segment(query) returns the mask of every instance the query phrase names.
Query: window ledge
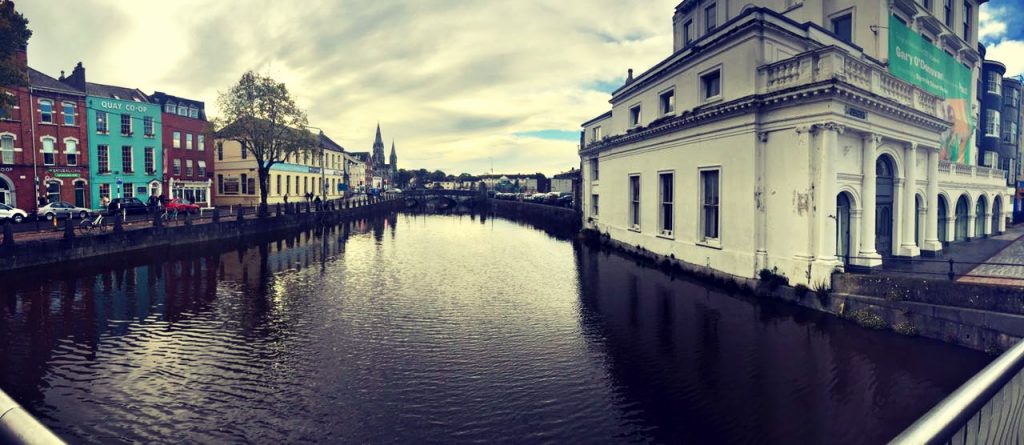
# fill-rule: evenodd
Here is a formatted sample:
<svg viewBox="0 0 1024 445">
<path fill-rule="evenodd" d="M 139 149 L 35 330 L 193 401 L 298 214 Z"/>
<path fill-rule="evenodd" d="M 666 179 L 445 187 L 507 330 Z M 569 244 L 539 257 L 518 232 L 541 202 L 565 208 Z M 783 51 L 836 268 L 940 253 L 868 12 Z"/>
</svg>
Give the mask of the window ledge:
<svg viewBox="0 0 1024 445">
<path fill-rule="evenodd" d="M 658 234 L 655 236 L 658 238 L 669 240 L 673 240 L 674 242 L 675 238 L 674 235 Z"/>
<path fill-rule="evenodd" d="M 708 239 L 706 240 L 702 240 L 695 243 L 698 246 L 709 248 L 717 250 L 722 250 L 721 240 L 717 239 Z"/>
<path fill-rule="evenodd" d="M 721 94 L 714 96 L 703 100 L 702 104 L 709 104 L 713 103 L 720 102 L 724 99 L 723 98 Z"/>
<path fill-rule="evenodd" d="M 631 227 L 626 230 L 637 233 L 641 233 L 641 229 L 638 227 Z"/>
</svg>

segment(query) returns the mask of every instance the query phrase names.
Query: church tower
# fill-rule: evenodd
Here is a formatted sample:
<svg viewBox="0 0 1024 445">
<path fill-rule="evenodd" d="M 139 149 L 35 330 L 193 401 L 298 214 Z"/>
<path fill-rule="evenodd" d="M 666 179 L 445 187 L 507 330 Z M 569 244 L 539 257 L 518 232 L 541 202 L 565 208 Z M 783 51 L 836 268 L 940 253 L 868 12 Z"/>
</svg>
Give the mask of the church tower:
<svg viewBox="0 0 1024 445">
<path fill-rule="evenodd" d="M 373 143 L 371 159 L 372 168 L 375 176 L 381 176 L 384 172 L 385 166 L 384 145 L 382 141 L 380 126 L 378 122 L 376 133 L 375 142 Z"/>
<path fill-rule="evenodd" d="M 392 181 L 396 181 L 398 177 L 397 157 L 395 144 L 393 140 L 389 160 L 390 174 Z"/>
</svg>

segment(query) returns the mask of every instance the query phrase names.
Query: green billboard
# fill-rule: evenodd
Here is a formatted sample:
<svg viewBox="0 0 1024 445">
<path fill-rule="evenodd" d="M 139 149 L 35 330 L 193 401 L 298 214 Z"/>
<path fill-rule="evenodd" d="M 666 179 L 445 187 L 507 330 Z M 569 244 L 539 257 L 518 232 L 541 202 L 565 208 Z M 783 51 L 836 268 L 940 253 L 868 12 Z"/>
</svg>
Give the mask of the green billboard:
<svg viewBox="0 0 1024 445">
<path fill-rule="evenodd" d="M 952 128 L 941 136 L 941 159 L 963 164 L 969 164 L 972 158 L 971 153 L 972 141 L 976 123 L 970 108 L 973 102 L 972 71 L 912 30 L 894 16 L 889 17 L 889 69 L 893 75 L 915 85 L 928 92 L 944 98 L 941 108 L 941 116 L 953 123 Z"/>
</svg>

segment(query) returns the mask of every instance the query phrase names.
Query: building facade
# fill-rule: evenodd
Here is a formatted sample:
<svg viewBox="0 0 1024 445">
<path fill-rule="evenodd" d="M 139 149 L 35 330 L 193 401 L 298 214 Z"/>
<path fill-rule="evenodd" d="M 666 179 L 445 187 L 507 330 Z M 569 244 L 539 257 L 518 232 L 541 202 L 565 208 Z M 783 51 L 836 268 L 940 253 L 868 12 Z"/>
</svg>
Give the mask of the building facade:
<svg viewBox="0 0 1024 445">
<path fill-rule="evenodd" d="M 478 180 L 489 190 L 496 190 L 502 188 L 511 187 L 512 190 L 504 190 L 502 191 L 521 193 L 540 193 L 549 192 L 551 187 L 551 181 L 541 173 L 529 174 L 495 174 L 491 173 L 477 176 Z M 497 186 L 502 183 L 502 187 Z"/>
<path fill-rule="evenodd" d="M 577 184 L 578 184 L 580 176 L 580 170 L 573 168 L 569 171 L 556 174 L 551 178 L 551 192 L 564 193 L 574 193 Z"/>
<path fill-rule="evenodd" d="M 397 156 L 394 142 L 393 140 L 389 158 L 385 158 L 384 151 L 384 145 L 381 134 L 380 125 L 378 124 L 372 150 L 370 161 L 370 180 L 368 184 L 377 189 L 386 189 L 392 187 L 397 177 Z"/>
<path fill-rule="evenodd" d="M 203 102 L 171 95 L 161 92 L 156 92 L 149 98 L 161 110 L 162 156 L 162 178 L 163 188 L 168 197 L 177 199 L 181 202 L 194 203 L 204 207 L 213 207 L 215 203 L 213 181 L 215 170 L 213 143 L 207 140 L 208 123 Z"/>
<path fill-rule="evenodd" d="M 363 156 L 358 156 L 354 153 L 345 152 L 343 156 L 346 164 L 348 191 L 351 193 L 360 193 L 364 191 L 367 173 L 367 165 L 365 159 L 368 159 L 369 153 L 362 153 Z"/>
<path fill-rule="evenodd" d="M 612 110 L 584 124 L 580 154 L 583 167 L 583 216 L 585 225 L 623 243 L 738 276 L 752 278 L 762 269 L 775 270 L 795 284 L 829 285 L 832 271 L 849 267 L 875 267 L 894 257 L 914 257 L 939 253 L 945 244 L 1004 231 L 1010 194 L 1002 171 L 980 165 L 973 138 L 978 106 L 974 92 L 982 60 L 977 50 L 977 3 L 851 0 L 827 2 L 780 0 L 744 1 L 741 9 L 729 1 L 687 0 L 678 4 L 673 19 L 675 46 L 673 54 L 612 92 Z"/>
</svg>

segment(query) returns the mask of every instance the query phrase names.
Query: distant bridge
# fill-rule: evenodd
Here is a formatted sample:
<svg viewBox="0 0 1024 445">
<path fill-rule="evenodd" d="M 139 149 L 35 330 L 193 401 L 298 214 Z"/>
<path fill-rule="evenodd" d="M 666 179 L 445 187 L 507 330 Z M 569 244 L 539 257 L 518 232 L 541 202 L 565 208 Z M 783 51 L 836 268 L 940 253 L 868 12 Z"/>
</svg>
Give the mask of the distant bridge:
<svg viewBox="0 0 1024 445">
<path fill-rule="evenodd" d="M 401 193 L 406 202 L 407 207 L 413 207 L 423 205 L 430 203 L 438 206 L 442 208 L 448 208 L 461 204 L 472 206 L 479 202 L 486 200 L 486 196 L 481 191 L 475 190 L 422 189 L 424 190 L 412 190 Z"/>
</svg>

